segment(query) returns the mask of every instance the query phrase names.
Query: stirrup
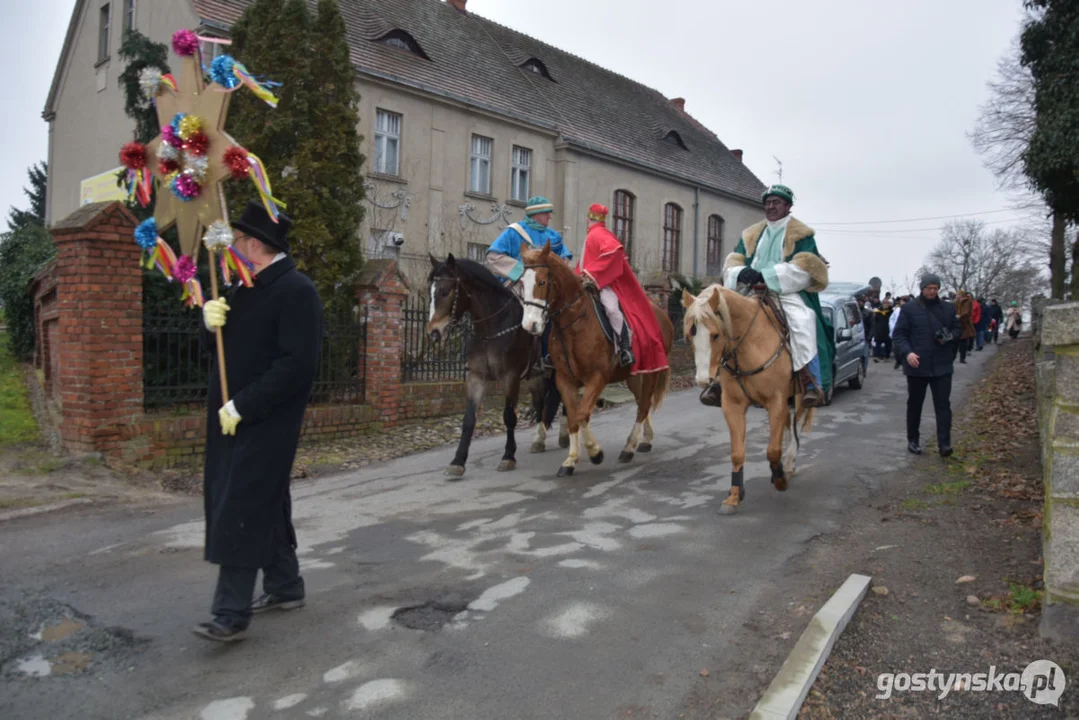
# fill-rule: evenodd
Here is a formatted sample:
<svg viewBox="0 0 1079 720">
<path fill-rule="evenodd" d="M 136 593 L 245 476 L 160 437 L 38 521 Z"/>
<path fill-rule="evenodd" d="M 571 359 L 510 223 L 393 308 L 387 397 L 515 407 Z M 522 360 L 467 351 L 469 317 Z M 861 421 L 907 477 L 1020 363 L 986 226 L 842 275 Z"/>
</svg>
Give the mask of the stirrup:
<svg viewBox="0 0 1079 720">
<path fill-rule="evenodd" d="M 623 349 L 619 351 L 619 362 L 622 367 L 630 367 L 636 362 L 631 350 L 627 349 Z"/>
</svg>

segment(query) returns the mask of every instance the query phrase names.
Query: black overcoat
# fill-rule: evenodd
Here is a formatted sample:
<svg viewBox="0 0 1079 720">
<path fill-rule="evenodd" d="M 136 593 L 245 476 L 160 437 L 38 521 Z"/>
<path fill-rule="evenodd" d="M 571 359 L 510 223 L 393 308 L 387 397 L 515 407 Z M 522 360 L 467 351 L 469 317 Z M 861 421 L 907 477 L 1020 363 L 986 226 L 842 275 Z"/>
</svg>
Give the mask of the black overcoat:
<svg viewBox="0 0 1079 720">
<path fill-rule="evenodd" d="M 287 257 L 264 268 L 256 277 L 253 288 L 238 287 L 228 298 L 229 310 L 223 332 L 229 392 L 241 419 L 234 436 L 223 436 L 218 415 L 222 400 L 215 350 L 209 390 L 204 478 L 204 500 L 206 520 L 205 559 L 211 563 L 243 567 L 264 567 L 270 565 L 276 550 L 284 543 L 297 545 L 291 522 L 290 477 L 305 412 L 320 358 L 322 333 L 322 305 L 312 281 L 296 269 L 294 261 Z"/>
<path fill-rule="evenodd" d="M 920 377 L 939 377 L 954 373 L 953 345 L 960 337 L 960 325 L 954 305 L 945 301 L 928 302 L 920 297 L 905 304 L 897 320 L 893 337 L 895 353 L 903 360 L 905 375 Z M 954 339 L 952 343 L 940 344 L 934 337 L 941 327 L 950 329 Z M 911 367 L 905 359 L 912 351 L 919 356 L 919 368 Z"/>
</svg>

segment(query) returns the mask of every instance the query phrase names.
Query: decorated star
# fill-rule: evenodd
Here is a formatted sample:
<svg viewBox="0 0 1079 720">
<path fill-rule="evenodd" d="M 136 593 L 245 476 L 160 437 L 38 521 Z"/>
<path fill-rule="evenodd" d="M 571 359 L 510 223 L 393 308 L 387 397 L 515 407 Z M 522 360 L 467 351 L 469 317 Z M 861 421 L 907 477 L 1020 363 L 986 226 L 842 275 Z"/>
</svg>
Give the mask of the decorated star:
<svg viewBox="0 0 1079 720">
<path fill-rule="evenodd" d="M 156 99 L 158 120 L 161 128 L 169 127 L 178 112 L 199 119 L 201 132 L 208 142 L 205 155 L 206 167 L 199 182 L 200 190 L 197 196 L 185 201 L 175 195 L 169 186 L 168 179 L 160 174 L 157 169 L 165 139 L 161 134 L 148 145 L 148 152 L 154 168 L 157 188 L 155 218 L 159 231 L 163 232 L 175 224 L 179 237 L 181 250 L 185 255 L 195 256 L 204 230 L 217 220 L 228 222 L 228 213 L 222 184 L 231 174 L 223 159 L 228 148 L 237 147 L 237 142 L 224 130 L 231 95 L 215 83 L 206 86 L 196 55 L 181 57 L 181 67 L 176 79 L 177 89 L 163 91 Z"/>
</svg>

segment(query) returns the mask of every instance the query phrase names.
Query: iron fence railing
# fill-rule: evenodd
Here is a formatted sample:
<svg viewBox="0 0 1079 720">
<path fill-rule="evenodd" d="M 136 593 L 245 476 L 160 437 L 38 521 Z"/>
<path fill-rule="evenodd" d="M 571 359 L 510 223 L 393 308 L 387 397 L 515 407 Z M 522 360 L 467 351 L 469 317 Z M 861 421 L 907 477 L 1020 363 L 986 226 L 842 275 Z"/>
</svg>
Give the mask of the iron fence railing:
<svg viewBox="0 0 1079 720">
<path fill-rule="evenodd" d="M 419 296 L 414 296 L 406 299 L 403 311 L 403 348 L 401 369 L 403 382 L 431 382 L 464 380 L 466 372 L 467 349 L 471 336 L 471 325 L 467 315 L 462 323 L 452 328 L 439 344 L 432 343 L 427 335 L 426 326 L 429 319 L 429 299 Z"/>
<path fill-rule="evenodd" d="M 188 309 L 174 301 L 170 303 L 156 303 L 154 308 L 144 313 L 143 332 L 144 376 L 144 407 L 149 410 L 202 404 L 206 401 L 213 343 L 203 326 L 201 312 Z M 367 312 L 364 308 L 357 311 L 350 309 L 337 313 L 324 313 L 321 359 L 311 398 L 312 403 L 364 403 L 365 397 L 367 322 Z"/>
</svg>

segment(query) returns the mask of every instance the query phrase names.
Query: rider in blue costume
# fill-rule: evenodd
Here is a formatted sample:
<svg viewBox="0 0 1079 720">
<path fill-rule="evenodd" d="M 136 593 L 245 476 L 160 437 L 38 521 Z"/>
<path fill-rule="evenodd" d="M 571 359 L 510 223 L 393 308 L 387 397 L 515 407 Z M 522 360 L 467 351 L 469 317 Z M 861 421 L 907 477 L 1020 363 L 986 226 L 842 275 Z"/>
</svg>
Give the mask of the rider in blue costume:
<svg viewBox="0 0 1079 720">
<path fill-rule="evenodd" d="M 489 247 L 485 265 L 494 273 L 506 279 L 508 284 L 517 285 L 525 270 L 521 257 L 521 247 L 526 243 L 533 249 L 542 249 L 549 241 L 552 253 L 562 258 L 569 264 L 574 256 L 564 245 L 561 235 L 556 231 L 548 227 L 553 211 L 553 205 L 546 197 L 534 196 L 528 201 L 523 222 L 510 224 Z M 551 367 L 547 349 L 550 330 L 549 323 L 542 338 L 543 363 L 547 367 Z"/>
</svg>

